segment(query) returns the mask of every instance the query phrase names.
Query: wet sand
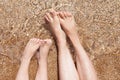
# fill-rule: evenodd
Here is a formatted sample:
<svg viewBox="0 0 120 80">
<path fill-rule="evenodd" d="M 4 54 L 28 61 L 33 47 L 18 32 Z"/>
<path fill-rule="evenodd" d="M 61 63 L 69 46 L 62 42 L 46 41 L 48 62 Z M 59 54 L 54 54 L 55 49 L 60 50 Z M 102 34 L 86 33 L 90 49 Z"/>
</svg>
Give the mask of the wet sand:
<svg viewBox="0 0 120 80">
<path fill-rule="evenodd" d="M 49 9 L 53 8 L 58 11 L 62 11 L 63 10 L 72 12 L 74 14 L 76 21 L 78 25 L 78 31 L 80 40 L 84 48 L 88 54 L 94 65 L 98 75 L 99 79 L 100 80 L 120 80 L 120 27 L 120 1 L 118 0 L 0 0 L 0 80 L 14 80 L 20 64 L 20 60 L 21 54 L 24 49 L 25 46 L 29 39 L 34 37 L 42 39 L 50 38 L 53 39 L 52 35 L 51 34 L 48 29 L 49 29 L 45 24 L 43 16 L 47 11 Z M 57 52 L 55 44 L 53 44 L 50 50 L 48 62 L 48 66 L 49 80 L 58 80 L 57 56 Z M 29 73 L 30 73 L 30 80 L 34 80 L 37 68 L 37 62 L 35 57 L 34 57 L 31 62 Z"/>
</svg>

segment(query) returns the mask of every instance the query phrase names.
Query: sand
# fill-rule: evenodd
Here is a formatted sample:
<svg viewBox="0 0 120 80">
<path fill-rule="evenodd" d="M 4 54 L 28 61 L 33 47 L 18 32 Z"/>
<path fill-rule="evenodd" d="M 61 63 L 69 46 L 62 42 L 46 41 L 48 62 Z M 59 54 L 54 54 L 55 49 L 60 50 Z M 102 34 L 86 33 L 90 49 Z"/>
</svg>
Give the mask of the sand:
<svg viewBox="0 0 120 80">
<path fill-rule="evenodd" d="M 53 8 L 57 11 L 63 11 L 63 10 L 71 12 L 75 17 L 76 21 L 78 25 L 78 31 L 80 40 L 84 48 L 88 54 L 94 65 L 97 72 L 97 74 L 99 78 L 99 80 L 120 80 L 120 27 L 120 0 L 0 0 L 0 80 L 14 80 L 16 76 L 16 74 L 19 68 L 20 62 L 21 53 L 23 52 L 25 46 L 29 39 L 34 37 L 42 39 L 50 38 L 53 39 L 53 38 L 50 32 L 46 29 L 44 20 L 43 16 L 49 9 Z M 58 80 L 57 56 L 57 52 L 55 44 L 53 44 L 50 50 L 48 62 L 48 66 L 49 80 Z M 37 68 L 37 62 L 35 57 L 34 57 L 31 62 L 29 73 L 30 73 L 30 80 L 34 80 Z"/>
</svg>

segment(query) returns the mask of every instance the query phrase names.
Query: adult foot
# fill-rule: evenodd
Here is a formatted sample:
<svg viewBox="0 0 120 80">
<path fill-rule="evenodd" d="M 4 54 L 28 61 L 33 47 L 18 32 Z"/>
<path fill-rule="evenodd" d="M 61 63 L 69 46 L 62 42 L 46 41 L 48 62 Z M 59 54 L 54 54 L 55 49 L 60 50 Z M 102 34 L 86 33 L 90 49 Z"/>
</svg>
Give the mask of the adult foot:
<svg viewBox="0 0 120 80">
<path fill-rule="evenodd" d="M 68 36 L 72 34 L 76 34 L 77 33 L 76 28 L 76 23 L 74 17 L 71 13 L 67 12 L 58 12 L 58 16 L 59 16 L 60 23 L 65 32 Z"/>
<path fill-rule="evenodd" d="M 38 62 L 42 61 L 40 60 L 42 59 L 43 61 L 43 59 L 46 60 L 47 60 L 48 55 L 49 51 L 50 48 L 52 44 L 52 40 L 50 39 L 46 39 L 44 40 L 40 40 L 41 45 L 40 46 L 39 50 L 36 55 L 37 55 Z"/>
<path fill-rule="evenodd" d="M 77 31 L 76 24 L 74 17 L 71 13 L 67 12 L 58 12 L 58 14 L 61 26 L 67 35 L 70 39 L 75 49 L 75 50 L 79 50 L 80 47 L 78 46 L 81 46 L 81 43 L 80 43 Z"/>
<path fill-rule="evenodd" d="M 39 39 L 34 38 L 30 39 L 26 46 L 24 51 L 22 55 L 22 59 L 31 59 L 35 52 L 39 49 L 40 45 L 41 44 L 40 39 Z"/>
<path fill-rule="evenodd" d="M 65 41 L 66 43 L 66 36 L 64 32 L 61 28 L 59 19 L 57 15 L 57 12 L 56 11 L 52 9 L 52 11 L 51 9 L 49 13 L 46 13 L 45 18 L 45 20 L 52 30 L 53 34 L 54 34 L 57 41 L 57 43 L 62 43 L 63 45 Z"/>
</svg>

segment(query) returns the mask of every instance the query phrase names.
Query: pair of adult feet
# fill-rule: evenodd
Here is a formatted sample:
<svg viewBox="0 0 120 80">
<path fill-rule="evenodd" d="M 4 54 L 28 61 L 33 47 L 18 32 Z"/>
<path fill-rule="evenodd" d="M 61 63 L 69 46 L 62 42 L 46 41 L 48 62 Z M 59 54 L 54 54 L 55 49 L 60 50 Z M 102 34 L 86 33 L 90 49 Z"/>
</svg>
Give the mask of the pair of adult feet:
<svg viewBox="0 0 120 80">
<path fill-rule="evenodd" d="M 50 9 L 50 12 L 45 14 L 45 20 L 48 25 L 49 25 L 52 30 L 53 34 L 55 35 L 56 39 L 58 45 L 62 43 L 62 44 L 66 44 L 66 37 L 67 34 L 68 36 L 69 38 L 71 34 L 75 34 L 77 33 L 75 29 L 75 25 L 76 25 L 74 18 L 72 14 L 68 12 L 56 12 L 56 11 L 52 9 L 51 11 Z M 49 50 L 52 44 L 52 40 L 50 39 L 41 40 L 36 38 L 33 38 L 32 40 L 31 38 L 27 45 L 24 51 L 22 59 L 28 59 L 30 60 L 35 53 L 37 53 L 37 57 L 38 61 L 42 58 L 43 59 L 47 59 L 48 53 Z M 66 34 L 66 35 L 65 36 L 65 32 Z"/>
<path fill-rule="evenodd" d="M 49 25 L 52 30 L 52 31 L 56 38 L 58 44 L 61 43 L 65 44 L 64 43 L 66 39 L 66 36 L 67 34 L 69 38 L 71 34 L 76 34 L 76 28 L 75 30 L 76 26 L 75 28 L 76 24 L 74 18 L 74 17 L 71 13 L 67 12 L 63 11 L 65 12 L 56 12 L 55 10 L 51 9 L 49 13 L 46 13 L 45 18 L 46 23 L 49 24 Z M 66 32 L 66 35 L 65 34 Z"/>
</svg>

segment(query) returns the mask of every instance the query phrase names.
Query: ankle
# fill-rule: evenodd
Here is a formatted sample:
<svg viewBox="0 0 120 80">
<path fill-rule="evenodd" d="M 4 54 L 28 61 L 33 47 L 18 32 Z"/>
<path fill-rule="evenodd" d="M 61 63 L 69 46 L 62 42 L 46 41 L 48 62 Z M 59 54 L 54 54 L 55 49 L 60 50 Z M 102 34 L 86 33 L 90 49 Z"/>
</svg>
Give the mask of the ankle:
<svg viewBox="0 0 120 80">
<path fill-rule="evenodd" d="M 72 32 L 67 32 L 67 33 L 69 37 L 78 36 L 78 35 L 77 31 L 70 31 Z"/>
<path fill-rule="evenodd" d="M 49 59 L 45 58 L 41 58 L 43 59 L 39 59 L 38 62 L 39 66 L 41 63 L 47 63 L 47 60 Z"/>
<path fill-rule="evenodd" d="M 56 40 L 58 47 L 61 46 L 66 46 L 67 45 L 66 40 L 61 40 L 63 39 L 59 40 L 61 39 L 57 40 Z"/>
<path fill-rule="evenodd" d="M 66 36 L 63 34 L 59 34 L 57 38 L 56 36 L 56 41 L 58 44 L 62 44 L 66 43 Z"/>
<path fill-rule="evenodd" d="M 31 58 L 28 58 L 23 56 L 21 59 L 21 62 L 30 62 Z"/>
</svg>

